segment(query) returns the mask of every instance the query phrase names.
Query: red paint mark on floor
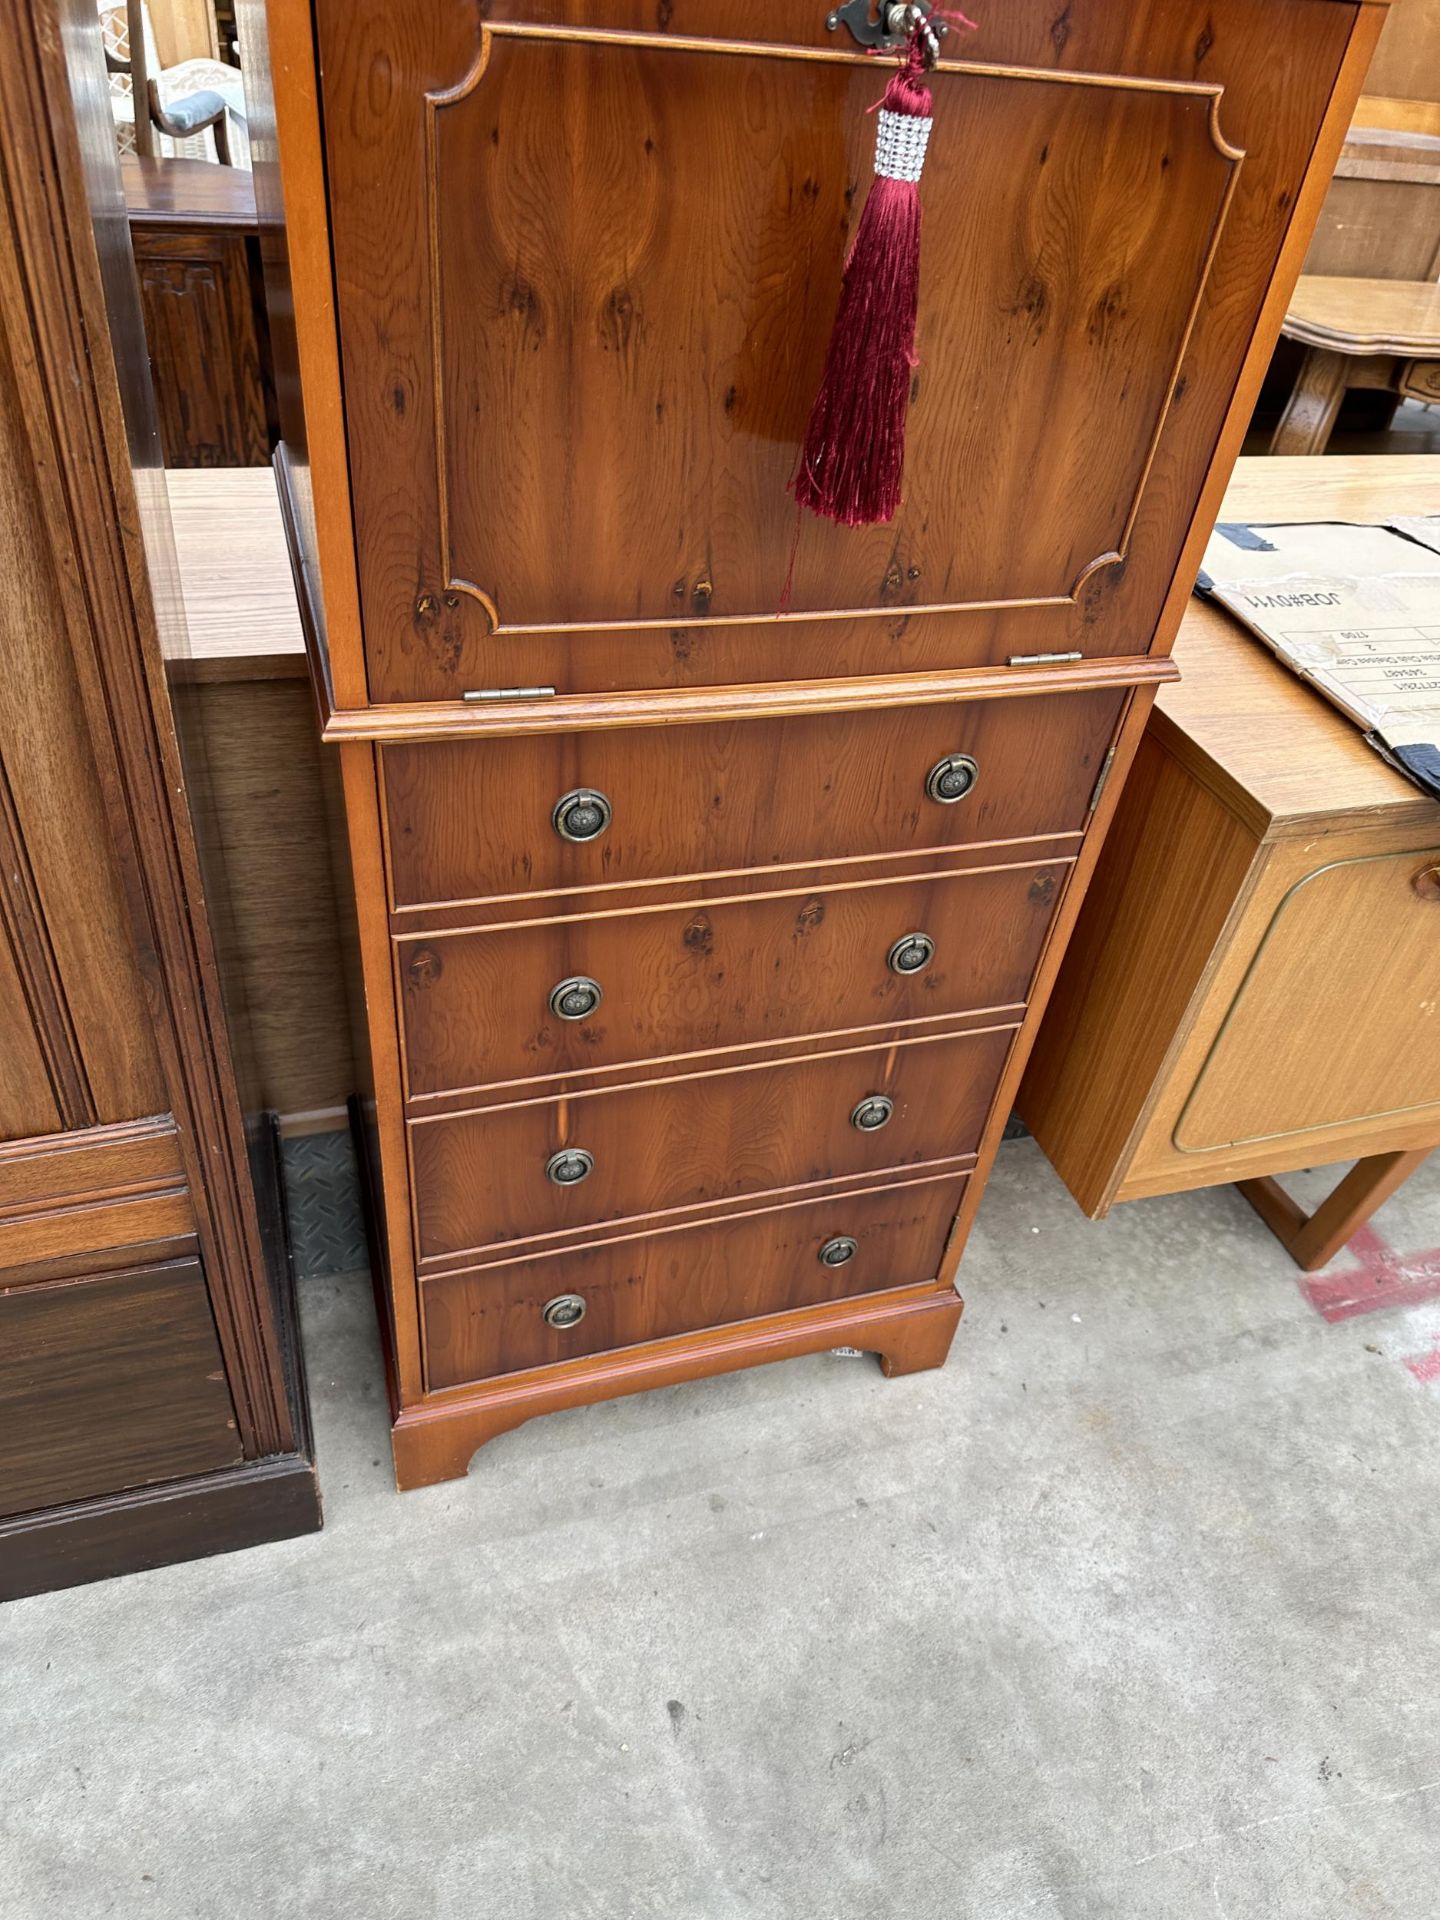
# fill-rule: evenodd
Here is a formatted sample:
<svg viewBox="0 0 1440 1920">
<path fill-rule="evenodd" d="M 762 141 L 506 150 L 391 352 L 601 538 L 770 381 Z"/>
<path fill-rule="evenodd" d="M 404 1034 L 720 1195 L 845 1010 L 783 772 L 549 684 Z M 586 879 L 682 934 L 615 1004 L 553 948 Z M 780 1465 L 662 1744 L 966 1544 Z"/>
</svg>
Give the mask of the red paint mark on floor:
<svg viewBox="0 0 1440 1920">
<path fill-rule="evenodd" d="M 1403 1363 L 1416 1379 L 1423 1384 L 1440 1383 L 1440 1341 L 1437 1341 L 1430 1353 L 1407 1357 Z"/>
<path fill-rule="evenodd" d="M 1403 1256 L 1389 1247 L 1371 1225 L 1361 1227 L 1347 1244 L 1346 1252 L 1358 1263 L 1354 1267 L 1302 1277 L 1301 1287 L 1310 1302 L 1330 1323 L 1390 1308 L 1415 1306 L 1440 1297 L 1440 1248 Z M 1436 1358 L 1437 1375 L 1416 1377 L 1440 1377 L 1440 1358 Z"/>
</svg>

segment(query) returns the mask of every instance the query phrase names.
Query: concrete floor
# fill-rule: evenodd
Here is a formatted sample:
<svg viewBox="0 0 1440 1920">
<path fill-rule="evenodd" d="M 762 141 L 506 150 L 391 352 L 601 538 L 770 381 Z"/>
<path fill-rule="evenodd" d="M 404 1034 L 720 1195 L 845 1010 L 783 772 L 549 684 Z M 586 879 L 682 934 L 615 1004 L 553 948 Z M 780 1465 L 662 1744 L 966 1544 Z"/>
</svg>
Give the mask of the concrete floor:
<svg viewBox="0 0 1440 1920">
<path fill-rule="evenodd" d="M 1440 1890 L 1440 1301 L 1326 1321 L 1248 1207 L 1229 1189 L 1134 1205 L 1097 1227 L 1081 1219 L 1029 1140 L 1005 1147 L 966 1270 L 970 1307 L 947 1371 L 886 1383 L 872 1362 L 822 1357 L 550 1418 L 492 1443 L 464 1482 L 399 1497 L 392 1490 L 368 1291 L 355 1278 L 309 1282 L 303 1302 L 328 1520 L 323 1535 L 0 1608 L 0 1915 L 214 1920 L 333 1915 L 348 1920 L 852 1920 L 1329 1920 L 1330 1915 L 1435 1920 Z M 1440 1249 L 1440 1155 L 1377 1219 L 1390 1247 Z M 1388 1287 L 1440 1294 L 1440 1252 L 1376 1271 Z"/>
</svg>

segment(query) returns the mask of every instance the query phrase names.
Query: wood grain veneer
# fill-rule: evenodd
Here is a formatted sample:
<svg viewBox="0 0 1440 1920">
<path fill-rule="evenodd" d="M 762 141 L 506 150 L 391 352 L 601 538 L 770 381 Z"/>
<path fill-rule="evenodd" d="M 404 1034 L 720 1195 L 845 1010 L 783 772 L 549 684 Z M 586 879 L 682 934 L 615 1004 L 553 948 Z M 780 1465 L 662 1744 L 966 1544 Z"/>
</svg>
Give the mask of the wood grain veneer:
<svg viewBox="0 0 1440 1920">
<path fill-rule="evenodd" d="M 1347 387 L 1355 386 L 1430 401 L 1440 396 L 1440 293 L 1431 281 L 1306 276 L 1299 283 L 1284 325 L 1285 334 L 1307 346 L 1293 390 L 1272 436 L 1271 451 L 1278 455 L 1312 455 L 1324 452 Z"/>
<path fill-rule="evenodd" d="M 557 1102 L 532 1102 L 414 1123 L 409 1143 L 415 1180 L 417 1252 L 421 1262 L 515 1240 L 576 1232 L 616 1220 L 711 1207 L 734 1197 L 898 1171 L 906 1166 L 974 1155 L 998 1075 L 1013 1041 L 1013 1025 L 953 1039 L 900 1044 L 648 1082 L 639 1088 L 598 1091 Z M 574 1188 L 555 1185 L 545 1172 L 552 1155 L 580 1147 L 593 1156 L 594 1170 Z M 865 1133 L 851 1123 L 856 1106 L 875 1095 L 893 1101 L 893 1116 L 877 1132 Z"/>
<path fill-rule="evenodd" d="M 341 915 L 327 809 L 327 774 L 315 730 L 301 625 L 273 472 L 268 468 L 178 469 L 165 475 L 187 626 L 186 650 L 169 664 L 176 697 L 204 745 L 206 780 L 191 791 L 212 842 L 224 850 L 227 886 L 211 906 L 221 963 L 248 1012 L 249 1100 L 281 1114 L 283 1124 L 345 1126 L 345 1106 L 357 1078 L 348 1015 Z"/>
<path fill-rule="evenodd" d="M 0 1009 L 6 1018 L 0 1111 L 0 1597 L 186 1556 L 190 1542 L 153 1507 L 143 1553 L 128 1547 L 115 1511 L 144 1486 L 186 1489 L 185 1517 L 223 1545 L 224 1523 L 206 1506 L 206 1475 L 226 1473 L 231 1497 L 254 1461 L 284 1461 L 309 1488 L 309 1525 L 319 1524 L 312 1467 L 300 1448 L 303 1425 L 238 1097 L 166 680 L 161 628 L 178 605 L 160 571 L 163 498 L 148 470 L 155 444 L 148 405 L 126 415 L 119 379 L 143 376 L 145 353 L 94 7 L 40 0 L 8 22 L 0 49 L 0 553 L 9 587 L 0 619 L 9 674 L 0 722 Z M 295 1530 L 293 1487 L 284 1526 Z"/>
<path fill-rule="evenodd" d="M 247 168 L 224 166 L 182 155 L 160 157 L 129 153 L 120 155 L 120 177 L 130 229 L 165 228 L 256 231 L 257 215 L 253 176 Z"/>
<path fill-rule="evenodd" d="M 975 665 L 1035 650 L 1144 651 L 1174 566 L 1173 526 L 1159 503 L 1198 485 L 1213 448 L 1213 411 L 1233 386 L 1356 15 L 1343 7 L 1230 8 L 1211 22 L 1198 76 L 1192 23 L 1155 8 L 1138 33 L 1124 8 L 1066 26 L 1057 60 L 1051 17 L 1038 3 L 1008 10 L 937 84 L 937 114 L 989 126 L 992 138 L 937 145 L 935 199 L 920 325 L 946 378 L 920 384 L 901 521 L 868 534 L 804 525 L 790 622 L 782 655 L 772 643 L 791 536 L 784 491 L 828 328 L 817 290 L 837 283 L 849 188 L 868 167 L 870 69 L 802 15 L 782 32 L 757 0 L 695 6 L 656 34 L 628 8 L 511 6 L 398 21 L 383 0 L 317 9 L 343 360 L 370 696 L 383 700 L 454 697 L 466 686 L 551 683 L 563 692 Z M 1076 486 L 1099 405 L 1112 422 L 1105 487 Z M 711 245 L 690 246 L 690 225 L 646 214 L 673 175 L 672 205 L 706 205 Z M 509 510 L 470 527 L 491 479 L 475 480 L 489 455 Z M 383 43 L 391 84 L 382 103 L 367 91 L 369 49 Z M 638 606 L 612 569 L 631 548 L 647 583 Z M 1270 89 L 1263 50 L 1286 34 L 1286 89 Z M 746 141 L 731 140 L 737 87 L 757 103 Z M 528 576 L 482 542 L 524 543 Z M 455 227 L 450 207 L 479 195 L 484 217 Z M 548 606 L 527 605 L 525 578 L 548 581 Z M 548 486 L 520 449 L 546 446 Z M 567 141 L 532 138 L 559 113 Z M 803 149 L 785 143 L 792 115 L 808 129 Z M 475 422 L 509 419 L 503 447 Z M 603 447 L 607 485 L 584 484 Z M 1007 157 L 981 180 L 976 151 Z M 958 466 L 973 478 L 958 498 L 948 477 Z M 761 193 L 755 167 L 783 184 Z M 552 541 L 557 498 L 567 536 Z M 360 638 L 335 629 L 332 652 Z"/>
<path fill-rule="evenodd" d="M 5 1269 L 24 1269 L 34 1263 L 136 1245 L 151 1239 L 193 1233 L 194 1221 L 174 1122 L 168 1115 L 160 1119 L 85 1128 L 0 1145 L 0 1291 L 6 1286 Z"/>
<path fill-rule="evenodd" d="M 396 953 L 409 1091 L 418 1108 L 428 1094 L 565 1079 L 566 1087 L 647 1059 L 761 1048 L 819 1031 L 861 1038 L 885 1029 L 912 1030 L 947 1016 L 1021 1009 L 1071 863 L 1065 859 L 984 867 L 931 879 L 902 872 L 889 878 L 641 912 L 593 914 L 480 933 L 427 934 L 400 941 Z M 549 1001 L 553 988 L 576 975 L 596 981 L 604 998 L 583 1021 L 558 1018 Z M 919 975 L 898 976 L 887 963 L 894 942 L 914 929 L 934 940 L 937 958 Z"/>
<path fill-rule="evenodd" d="M 436 1390 L 733 1322 L 929 1280 L 936 1270 L 963 1183 L 942 1178 L 760 1211 L 717 1227 L 691 1227 L 513 1263 L 480 1274 L 428 1279 L 422 1289 L 428 1379 Z M 578 1291 L 588 1304 L 585 1318 L 573 1329 L 552 1330 L 540 1314 L 548 1299 Z M 857 1251 L 845 1265 L 829 1268 L 818 1257 L 826 1242 L 842 1236 L 854 1239 Z"/>
<path fill-rule="evenodd" d="M 850 857 L 1075 832 L 1084 827 L 1095 782 L 1118 720 L 1122 697 L 1106 691 L 1052 697 L 1037 688 L 1033 698 L 837 715 L 813 714 L 762 723 L 539 738 L 478 744 L 441 742 L 385 748 L 381 757 L 394 902 L 399 907 L 559 888 L 569 891 L 679 874 L 816 863 L 839 851 Z M 612 824 L 594 843 L 567 844 L 551 828 L 552 809 L 567 791 L 598 788 L 614 808 Z M 968 754 L 980 769 L 970 794 L 951 806 L 927 798 L 926 778 L 948 754 Z"/>
<path fill-rule="evenodd" d="M 194 1260 L 0 1293 L 0 1516 L 237 1464 L 243 1456 L 200 1268 Z"/>
<path fill-rule="evenodd" d="M 1027 1053 L 1157 689 L 1173 674 L 1166 656 L 1383 19 L 1383 9 L 1316 0 L 1066 8 L 1022 0 L 948 43 L 937 92 L 905 503 L 892 527 L 854 531 L 792 516 L 786 496 L 870 153 L 874 66 L 814 16 L 728 0 L 498 0 L 479 13 L 316 0 L 313 43 L 297 10 L 271 0 L 269 13 L 304 406 L 279 463 L 324 734 L 341 752 L 369 1015 L 398 1477 L 404 1486 L 462 1471 L 475 1445 L 537 1412 L 838 1343 L 873 1347 L 895 1372 L 940 1362 L 960 1311 L 953 1278 Z M 883 1213 L 888 1185 L 972 1171 L 950 1227 L 855 1298 L 823 1301 L 792 1287 L 772 1201 L 805 1215 L 830 1181 Z M 880 930 L 900 908 L 943 929 L 944 967 L 901 990 L 874 970 Z M 571 1357 L 543 1321 L 545 1270 L 583 1275 L 596 1314 Z M 604 794 L 610 824 L 584 845 L 556 836 L 551 809 L 575 788 Z M 595 1020 L 567 1030 L 546 1014 L 550 989 L 573 972 L 602 981 Z M 961 752 L 980 766 L 974 792 L 951 808 L 926 798 L 929 769 Z M 868 1140 L 847 1119 L 871 1081 L 901 1094 L 901 1113 Z M 562 1144 L 597 1153 L 590 1179 L 564 1193 L 544 1181 L 544 1160 Z"/>
</svg>

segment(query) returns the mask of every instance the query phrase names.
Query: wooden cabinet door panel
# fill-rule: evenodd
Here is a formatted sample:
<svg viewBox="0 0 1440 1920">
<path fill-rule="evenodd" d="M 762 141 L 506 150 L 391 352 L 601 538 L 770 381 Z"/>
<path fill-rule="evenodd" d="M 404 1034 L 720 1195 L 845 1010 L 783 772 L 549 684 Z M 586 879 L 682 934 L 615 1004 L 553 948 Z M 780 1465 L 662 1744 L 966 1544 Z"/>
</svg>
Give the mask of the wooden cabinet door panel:
<svg viewBox="0 0 1440 1920">
<path fill-rule="evenodd" d="M 1007 1028 L 953 1039 L 822 1057 L 648 1084 L 626 1089 L 411 1124 L 418 1251 L 423 1260 L 538 1235 L 573 1232 L 603 1222 L 710 1204 L 741 1196 L 974 1154 L 1013 1035 Z M 593 1157 L 593 1171 L 576 1186 L 556 1185 L 546 1173 L 552 1155 L 578 1149 Z M 864 1132 L 851 1122 L 856 1106 L 875 1095 L 893 1102 L 893 1117 L 876 1132 Z"/>
<path fill-rule="evenodd" d="M 1018 0 L 947 49 L 926 173 L 919 348 L 903 508 L 892 526 L 857 531 L 794 515 L 787 492 L 830 331 L 845 249 L 871 173 L 878 73 L 817 6 L 776 9 L 753 0 L 672 0 L 639 18 L 631 0 L 500 0 L 484 10 L 383 0 L 318 0 L 340 340 L 371 697 L 454 698 L 468 687 L 542 683 L 577 691 L 973 664 L 1035 649 L 1121 654 L 1146 648 L 1349 30 L 1348 11 L 1303 0 L 1217 0 L 1203 12 L 1158 0 L 1059 15 L 1051 0 Z M 775 628 L 794 551 L 790 619 Z"/>
<path fill-rule="evenodd" d="M 13 1514 L 238 1464 L 241 1451 L 203 1274 L 197 1261 L 180 1260 L 155 1267 L 30 1288 L 0 1295 L 0 1513 Z"/>
<path fill-rule="evenodd" d="M 261 352 L 252 292 L 250 261 L 244 236 L 140 229 L 133 238 L 166 465 L 173 467 L 266 465 L 271 451 Z"/>
<path fill-rule="evenodd" d="M 1330 1126 L 1440 1109 L 1440 848 L 1332 861 L 1295 883 L 1280 901 L 1174 1128 L 1174 1144 L 1181 1152 L 1200 1153 Z"/>
<path fill-rule="evenodd" d="M 432 1390 L 759 1316 L 925 1281 L 934 1276 L 965 1182 L 950 1179 L 819 1201 L 502 1266 L 480 1274 L 431 1278 L 421 1288 L 429 1386 Z M 570 1329 L 553 1330 L 542 1317 L 546 1304 L 562 1293 L 577 1293 L 586 1306 L 583 1319 Z M 828 1266 L 819 1259 L 820 1248 L 837 1237 L 855 1241 L 855 1254 L 841 1266 Z"/>
<path fill-rule="evenodd" d="M 761 1045 L 796 1036 L 900 1029 L 950 1013 L 1020 1007 L 1070 866 L 1056 861 L 955 875 L 772 895 L 635 914 L 605 915 L 447 937 L 424 936 L 398 943 L 398 966 L 409 1092 L 416 1095 L 581 1075 L 641 1060 Z M 552 990 L 572 978 L 593 981 L 603 997 L 584 1019 L 562 1019 L 551 1006 Z M 896 942 L 919 930 L 934 941 L 935 959 L 908 977 L 887 963 Z"/>
<path fill-rule="evenodd" d="M 394 901 L 397 907 L 553 890 L 570 893 L 631 880 L 822 861 L 1081 831 L 1123 696 L 1104 691 L 720 725 L 634 728 L 470 743 L 450 741 L 388 747 L 381 751 Z M 581 788 L 599 790 L 614 810 L 609 827 L 594 840 L 571 844 L 554 831 L 551 814 L 562 795 Z M 955 804 L 940 804 L 927 797 L 926 778 L 943 757 L 968 754 L 978 767 L 973 789 Z"/>
</svg>

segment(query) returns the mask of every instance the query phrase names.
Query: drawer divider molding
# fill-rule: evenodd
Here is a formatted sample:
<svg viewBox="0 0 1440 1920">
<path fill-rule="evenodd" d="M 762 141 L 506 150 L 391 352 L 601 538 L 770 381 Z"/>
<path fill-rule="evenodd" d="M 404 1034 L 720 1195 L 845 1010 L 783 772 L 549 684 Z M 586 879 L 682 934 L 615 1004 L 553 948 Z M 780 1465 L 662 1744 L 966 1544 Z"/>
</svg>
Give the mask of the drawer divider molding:
<svg viewBox="0 0 1440 1920">
<path fill-rule="evenodd" d="M 328 741 L 389 743 L 724 722 L 929 705 L 1074 692 L 1095 692 L 1165 684 L 1179 677 L 1172 660 L 1136 654 L 1049 668 L 978 668 L 937 674 L 721 687 L 679 688 L 599 695 L 562 695 L 541 701 L 502 702 L 492 707 L 454 702 L 379 703 L 356 709 L 326 708 L 322 736 Z"/>
</svg>

